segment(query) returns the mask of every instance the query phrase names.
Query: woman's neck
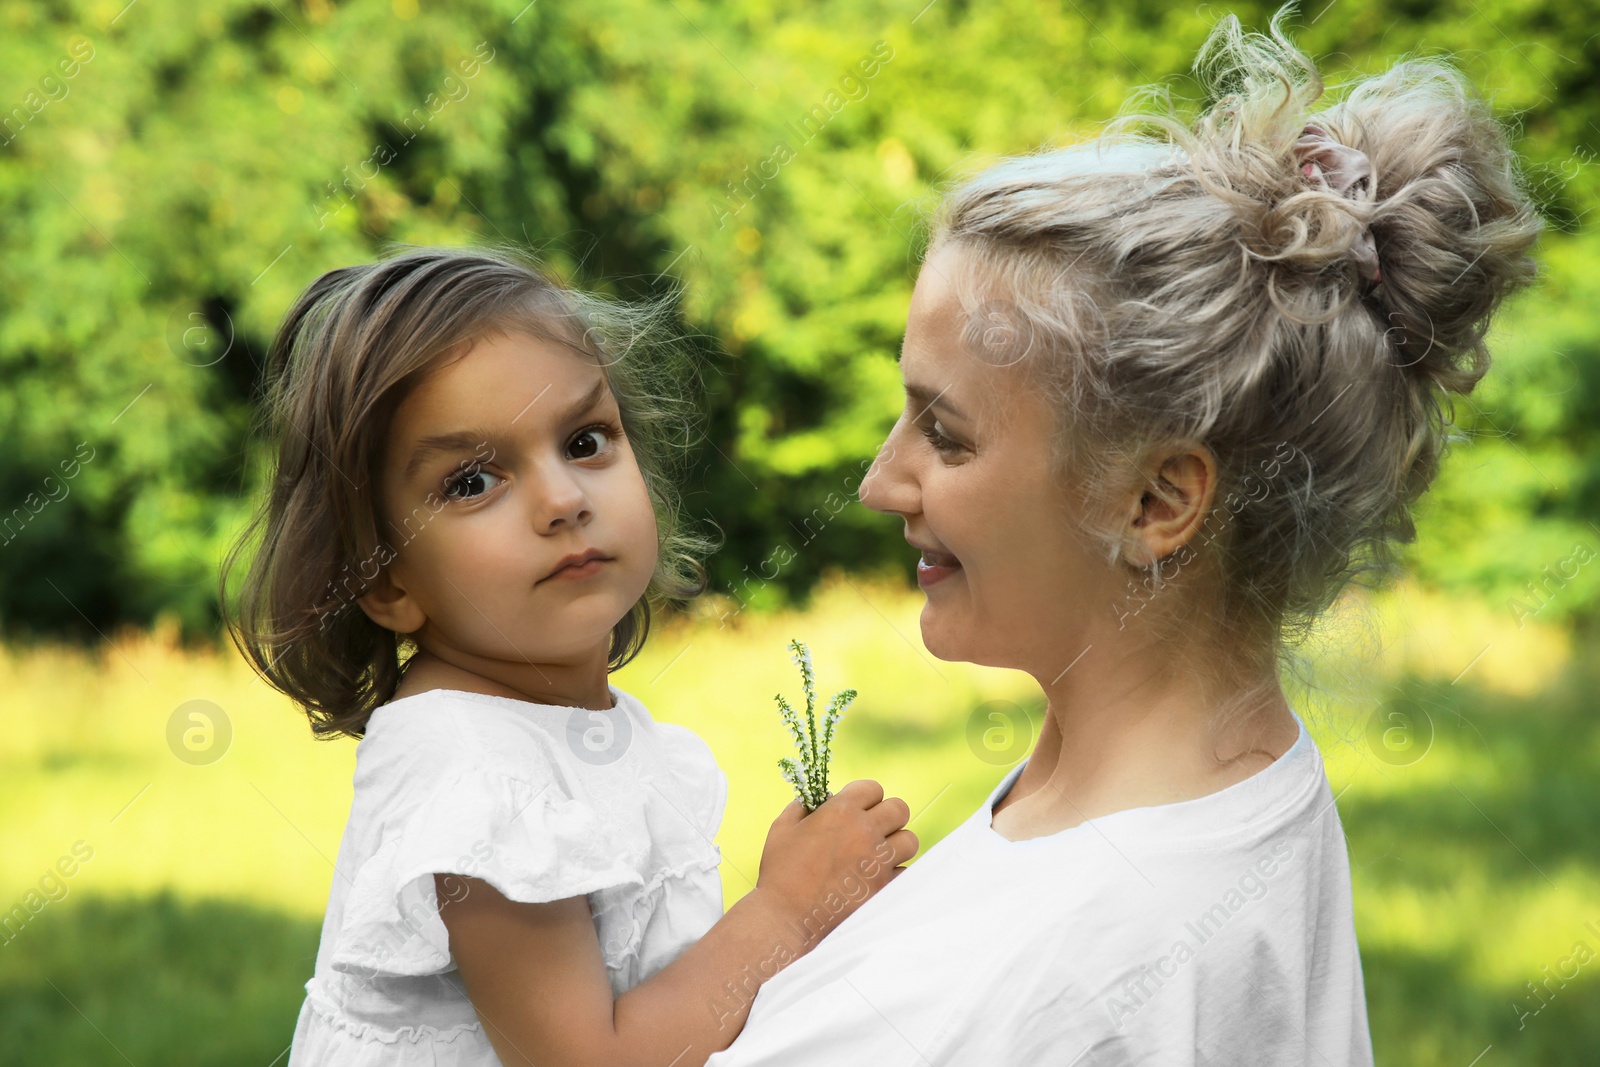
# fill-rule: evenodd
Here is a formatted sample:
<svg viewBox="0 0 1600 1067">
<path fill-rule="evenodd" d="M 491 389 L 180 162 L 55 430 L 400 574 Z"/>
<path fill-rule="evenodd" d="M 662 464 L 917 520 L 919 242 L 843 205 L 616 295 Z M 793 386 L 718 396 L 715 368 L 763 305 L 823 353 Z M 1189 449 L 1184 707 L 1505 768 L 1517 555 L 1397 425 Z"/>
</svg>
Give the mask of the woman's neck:
<svg viewBox="0 0 1600 1067">
<path fill-rule="evenodd" d="M 1015 840 L 1053 833 L 1117 811 L 1183 801 L 1213 793 L 1263 770 L 1293 744 L 1299 729 L 1274 675 L 1226 686 L 1206 685 L 1203 674 L 1173 665 L 1118 662 L 1109 653 L 1095 660 L 1092 649 L 1059 678 L 1041 681 L 1048 701 L 1044 725 L 1023 771 L 1006 797 L 995 807 L 994 829 Z"/>
</svg>

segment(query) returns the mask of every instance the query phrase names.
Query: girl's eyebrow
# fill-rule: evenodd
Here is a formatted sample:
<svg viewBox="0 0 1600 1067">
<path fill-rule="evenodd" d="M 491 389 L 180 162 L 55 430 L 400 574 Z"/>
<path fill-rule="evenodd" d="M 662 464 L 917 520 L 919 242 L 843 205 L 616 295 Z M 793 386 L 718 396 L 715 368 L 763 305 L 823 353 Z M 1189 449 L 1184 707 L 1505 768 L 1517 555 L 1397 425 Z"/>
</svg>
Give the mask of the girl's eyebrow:
<svg viewBox="0 0 1600 1067">
<path fill-rule="evenodd" d="M 490 442 L 494 435 L 484 430 L 464 430 L 428 436 L 417 442 L 407 463 L 403 478 L 409 482 L 427 462 L 439 455 L 471 451 L 475 453 Z M 610 393 L 610 382 L 602 376 L 585 394 L 574 401 L 560 417 L 560 421 L 569 422 L 593 409 Z M 529 406 L 544 396 L 542 391 Z"/>
<path fill-rule="evenodd" d="M 450 454 L 470 450 L 476 453 L 479 448 L 488 444 L 491 435 L 482 431 L 457 431 L 449 433 L 434 435 L 421 439 L 414 448 L 404 472 L 404 479 L 410 481 L 428 461 L 441 454 Z"/>
</svg>

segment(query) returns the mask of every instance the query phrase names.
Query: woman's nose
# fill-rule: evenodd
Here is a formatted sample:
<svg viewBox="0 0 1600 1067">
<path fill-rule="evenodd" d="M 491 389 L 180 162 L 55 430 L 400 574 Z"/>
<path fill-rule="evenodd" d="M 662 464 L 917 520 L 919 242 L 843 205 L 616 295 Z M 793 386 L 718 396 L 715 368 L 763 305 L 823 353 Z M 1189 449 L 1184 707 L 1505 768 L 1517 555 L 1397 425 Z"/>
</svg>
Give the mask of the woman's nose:
<svg viewBox="0 0 1600 1067">
<path fill-rule="evenodd" d="M 904 514 L 918 510 L 918 487 L 899 451 L 900 427 L 898 423 L 880 449 L 858 490 L 859 499 L 864 506 L 879 512 Z"/>
</svg>

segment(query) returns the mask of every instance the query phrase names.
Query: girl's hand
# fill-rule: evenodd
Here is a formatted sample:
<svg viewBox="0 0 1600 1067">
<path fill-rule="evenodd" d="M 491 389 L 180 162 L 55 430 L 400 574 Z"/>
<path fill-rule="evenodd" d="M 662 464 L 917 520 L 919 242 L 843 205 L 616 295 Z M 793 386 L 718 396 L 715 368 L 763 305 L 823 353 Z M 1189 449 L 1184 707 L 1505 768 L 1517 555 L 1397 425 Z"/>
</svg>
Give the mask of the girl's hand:
<svg viewBox="0 0 1600 1067">
<path fill-rule="evenodd" d="M 905 827 L 910 815 L 908 804 L 899 798 L 885 798 L 881 785 L 872 779 L 850 782 L 808 815 L 799 800 L 792 801 L 771 825 L 760 864 L 756 893 L 787 917 L 802 936 L 801 952 L 811 947 L 899 873 L 918 850 L 918 837 Z"/>
</svg>

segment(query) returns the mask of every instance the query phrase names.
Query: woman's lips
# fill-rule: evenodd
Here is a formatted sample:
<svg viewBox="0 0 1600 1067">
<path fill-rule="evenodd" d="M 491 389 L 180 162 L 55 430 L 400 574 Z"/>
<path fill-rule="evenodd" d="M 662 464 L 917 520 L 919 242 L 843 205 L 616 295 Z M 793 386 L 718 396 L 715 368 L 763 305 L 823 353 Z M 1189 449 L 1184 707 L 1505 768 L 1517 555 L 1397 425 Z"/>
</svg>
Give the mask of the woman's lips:
<svg viewBox="0 0 1600 1067">
<path fill-rule="evenodd" d="M 962 568 L 957 558 L 950 554 L 924 549 L 917 565 L 917 579 L 920 587 L 926 589 L 944 580 Z"/>
</svg>

